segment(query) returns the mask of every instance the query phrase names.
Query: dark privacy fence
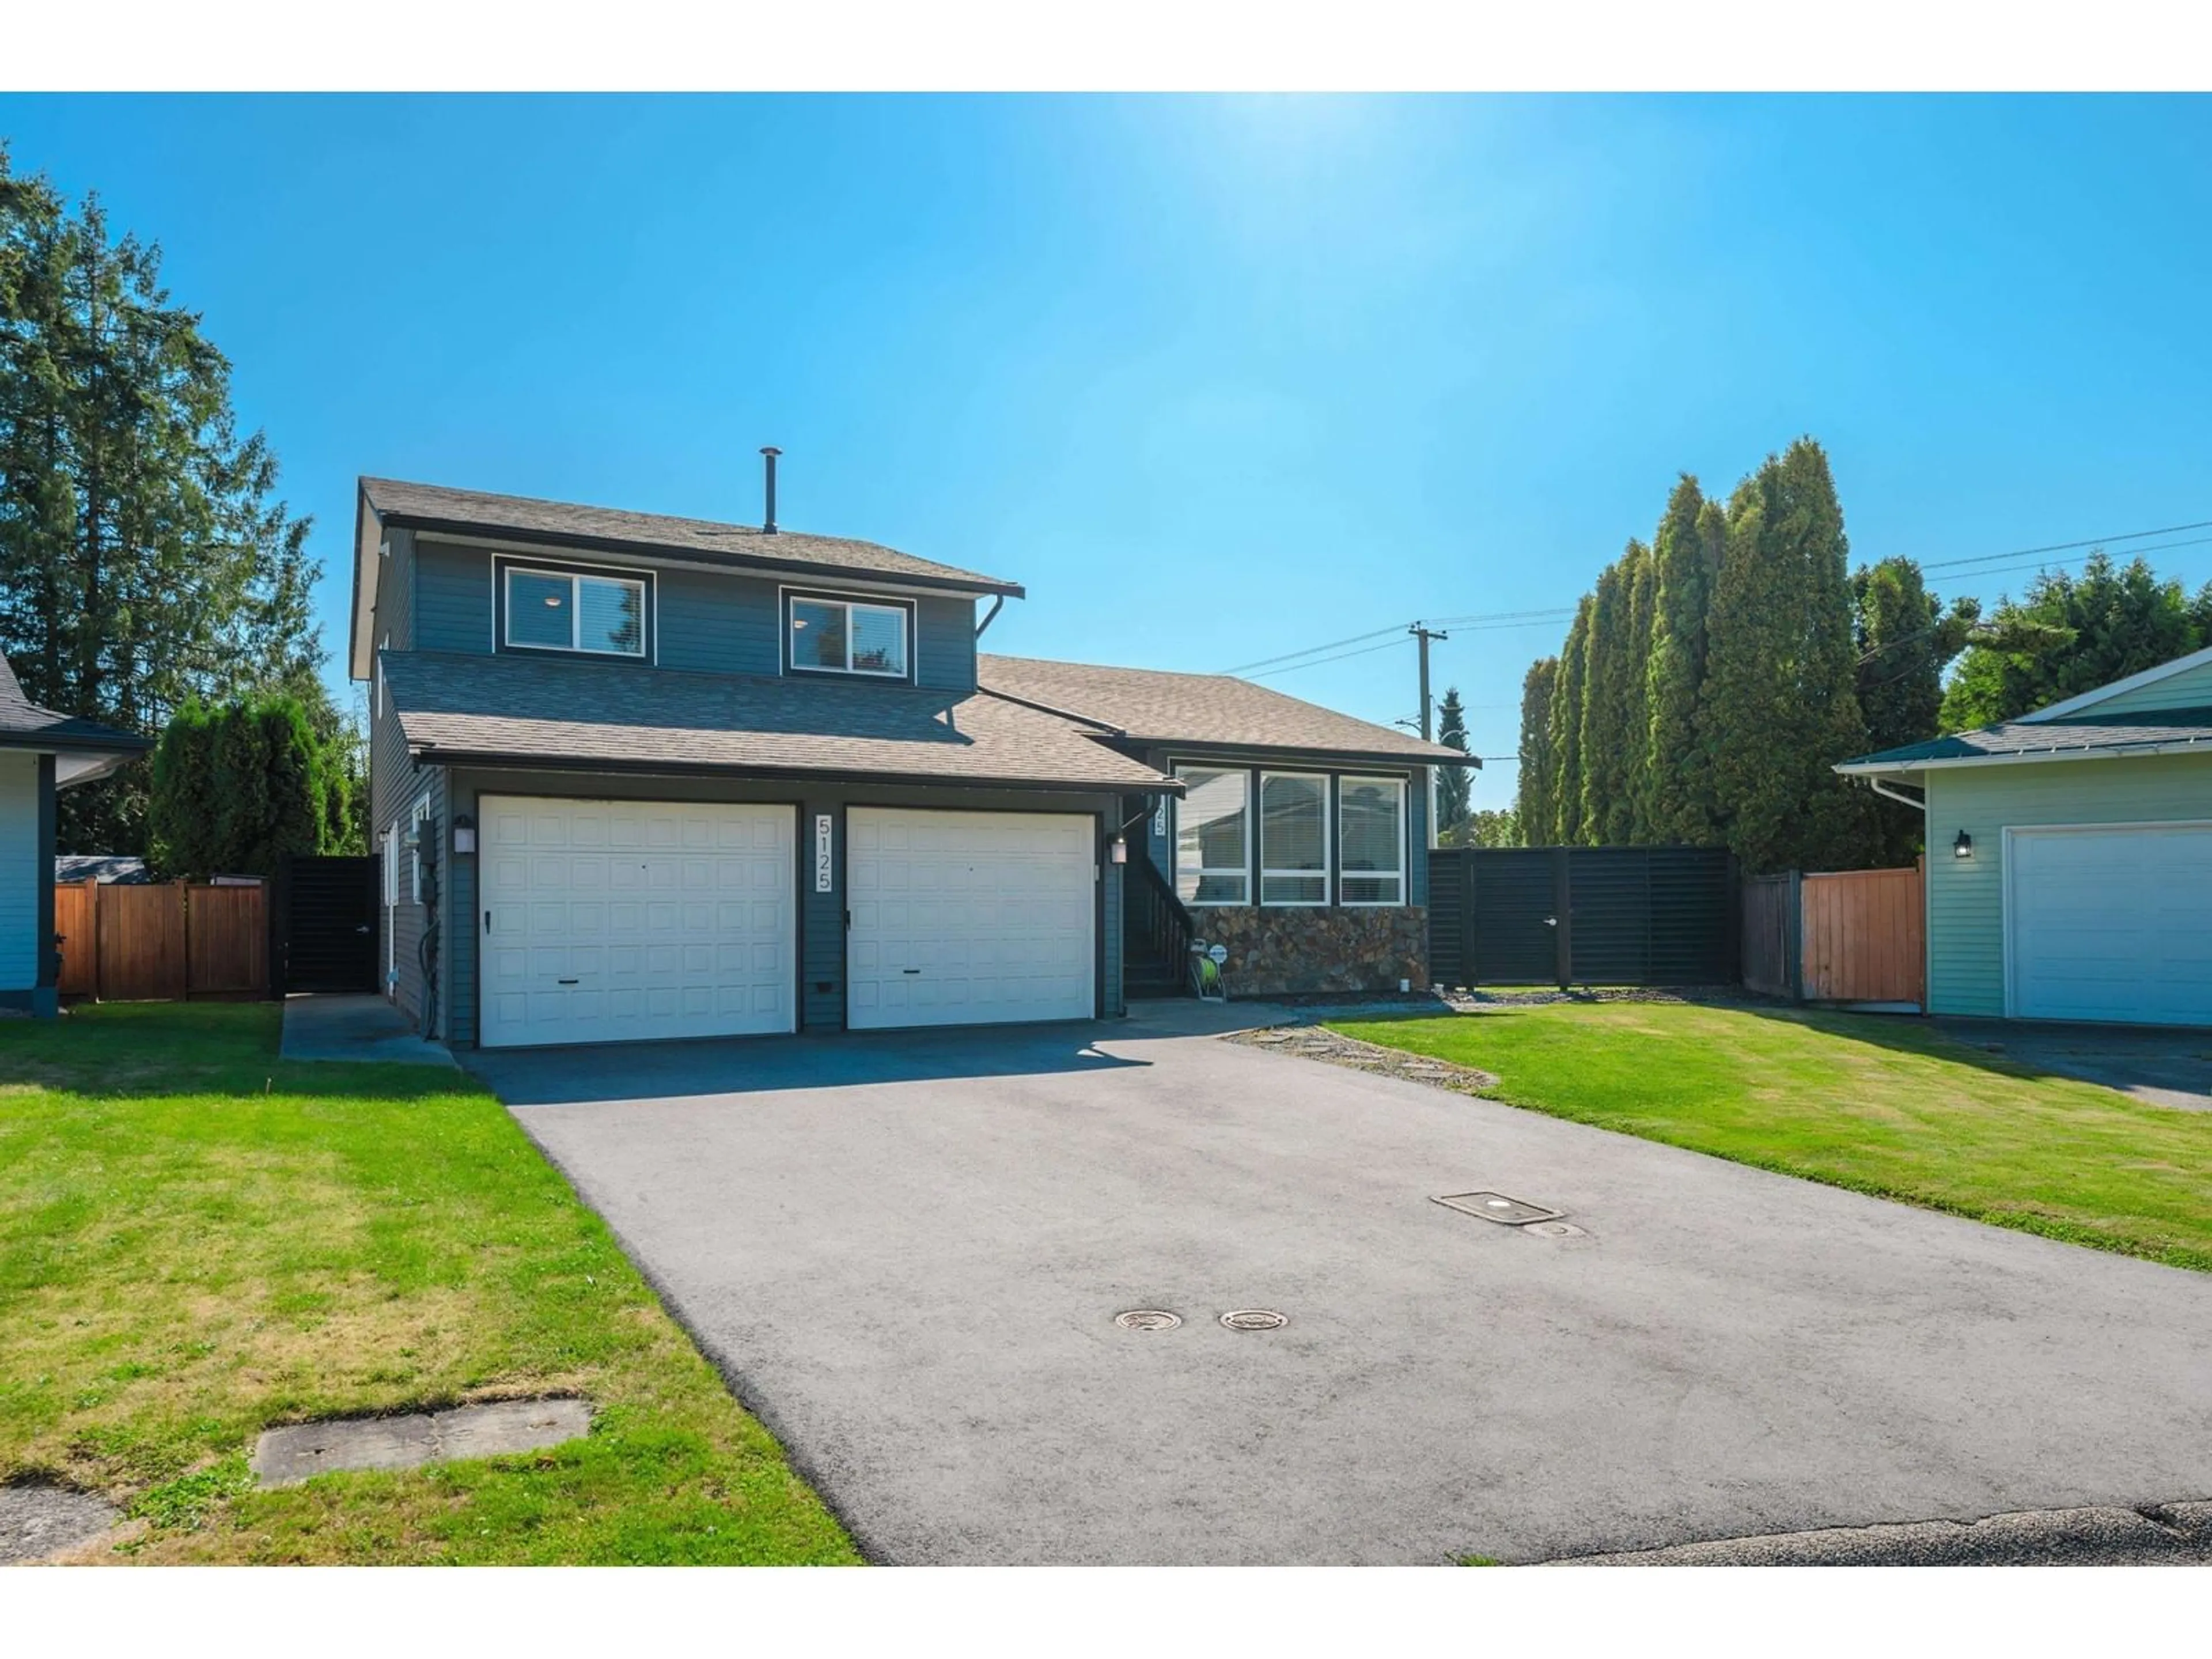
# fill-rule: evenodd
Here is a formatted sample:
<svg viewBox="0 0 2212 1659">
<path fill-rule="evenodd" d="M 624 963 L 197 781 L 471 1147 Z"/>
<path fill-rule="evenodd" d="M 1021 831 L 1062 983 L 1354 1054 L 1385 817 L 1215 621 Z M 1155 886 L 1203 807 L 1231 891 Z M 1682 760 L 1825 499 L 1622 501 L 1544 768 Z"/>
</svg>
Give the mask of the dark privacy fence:
<svg viewBox="0 0 2212 1659">
<path fill-rule="evenodd" d="M 1739 884 L 1732 859 L 1725 848 L 1437 848 L 1430 854 L 1430 964 L 1432 981 L 1444 985 L 1572 983 L 1659 986 L 1735 984 L 1740 963 Z"/>
</svg>

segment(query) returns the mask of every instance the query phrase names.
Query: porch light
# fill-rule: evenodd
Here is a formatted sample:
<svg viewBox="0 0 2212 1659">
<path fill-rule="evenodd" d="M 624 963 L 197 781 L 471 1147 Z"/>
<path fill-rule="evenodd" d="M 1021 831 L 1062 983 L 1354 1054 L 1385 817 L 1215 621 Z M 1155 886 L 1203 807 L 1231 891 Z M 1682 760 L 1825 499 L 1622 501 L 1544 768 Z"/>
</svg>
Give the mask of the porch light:
<svg viewBox="0 0 2212 1659">
<path fill-rule="evenodd" d="M 1953 848 L 1955 859 L 1970 860 L 1973 855 L 1973 843 L 1970 834 L 1963 829 L 1958 832 Z"/>
<path fill-rule="evenodd" d="M 1127 845 L 1125 838 L 1117 836 L 1110 845 L 1110 861 L 1116 865 L 1125 865 L 1127 859 Z"/>
<path fill-rule="evenodd" d="M 455 815 L 453 824 L 453 846 L 456 854 L 472 854 L 476 850 L 476 829 L 471 817 L 466 814 Z"/>
</svg>

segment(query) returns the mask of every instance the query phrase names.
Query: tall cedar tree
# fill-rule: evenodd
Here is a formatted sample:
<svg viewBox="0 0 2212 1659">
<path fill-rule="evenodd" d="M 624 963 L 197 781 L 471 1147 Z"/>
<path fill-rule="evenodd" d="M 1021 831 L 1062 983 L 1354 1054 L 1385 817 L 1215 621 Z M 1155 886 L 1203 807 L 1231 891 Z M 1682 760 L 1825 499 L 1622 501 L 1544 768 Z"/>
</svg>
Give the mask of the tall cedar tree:
<svg viewBox="0 0 2212 1659">
<path fill-rule="evenodd" d="M 1978 618 L 1978 602 L 1963 598 L 1946 611 L 1938 598 L 1928 591 L 1917 562 L 1893 556 L 1855 572 L 1853 579 L 1857 693 L 1869 750 L 1880 750 L 1925 740 L 1938 734 L 1944 669 L 1965 646 Z M 1900 805 L 1869 802 L 1868 860 L 1881 866 L 1909 864 L 1922 849 L 1922 815 Z"/>
<path fill-rule="evenodd" d="M 1586 594 L 1581 600 L 1562 649 L 1549 710 L 1553 769 L 1551 787 L 1553 814 L 1548 839 L 1553 845 L 1574 845 L 1584 842 L 1583 807 L 1583 778 L 1581 744 L 1594 599 Z"/>
<path fill-rule="evenodd" d="M 1706 671 L 1707 615 L 1725 539 L 1726 517 L 1719 503 L 1705 500 L 1697 480 L 1685 472 L 1674 488 L 1653 544 L 1652 560 L 1656 585 L 1646 684 L 1648 837 L 1661 844 L 1717 845 L 1721 840 L 1699 728 L 1698 701 Z"/>
<path fill-rule="evenodd" d="M 1857 702 L 1847 538 L 1826 457 L 1815 441 L 1802 437 L 1741 485 L 1731 500 L 1726 544 L 1709 621 L 1709 660 L 1705 716 L 1718 809 L 1729 845 L 1749 871 L 1850 868 L 1866 863 L 1869 812 L 1863 795 L 1830 769 L 1834 762 L 1866 751 L 1865 729 Z"/>
<path fill-rule="evenodd" d="M 1470 769 L 1463 767 L 1439 767 L 1435 771 L 1437 829 L 1439 842 L 1449 845 L 1469 814 L 1472 780 Z M 1468 741 L 1464 708 L 1456 687 L 1448 688 L 1439 706 L 1437 740 L 1443 745 L 1468 752 Z"/>
<path fill-rule="evenodd" d="M 1627 811 L 1622 839 L 1632 844 L 1649 844 L 1653 839 L 1653 783 L 1647 737 L 1649 726 L 1648 678 L 1656 596 L 1656 559 L 1651 550 L 1632 542 L 1632 567 L 1629 577 L 1628 659 L 1622 676 L 1619 720 L 1625 756 Z"/>
<path fill-rule="evenodd" d="M 1618 738 L 1628 617 L 1623 558 L 1602 569 L 1591 598 L 1591 613 L 1582 676 L 1581 714 L 1577 749 L 1580 773 L 1579 840 L 1600 845 L 1613 840 L 1626 812 L 1626 775 Z"/>
<path fill-rule="evenodd" d="M 154 752 L 149 808 L 150 851 L 157 870 L 172 878 L 203 878 L 227 872 L 276 877 L 285 858 L 338 850 L 348 812 L 348 784 L 338 753 L 316 734 L 304 706 L 289 696 L 271 693 L 211 710 L 193 698 L 171 720 Z"/>
<path fill-rule="evenodd" d="M 1546 657 L 1533 664 L 1524 677 L 1519 742 L 1516 817 L 1527 844 L 1543 845 L 1554 840 L 1558 830 L 1554 793 L 1558 771 L 1553 748 L 1552 703 L 1560 661 L 1558 657 Z"/>
<path fill-rule="evenodd" d="M 2212 583 L 2189 598 L 2177 580 L 2160 581 L 2140 556 L 2118 567 L 2101 550 L 2093 555 L 2078 574 L 2049 571 L 2037 575 L 2023 601 L 2001 600 L 1990 619 L 1986 643 L 1979 638 L 1966 649 L 1941 708 L 1942 729 L 1954 732 L 2008 720 L 2212 645 Z"/>
<path fill-rule="evenodd" d="M 194 695 L 222 701 L 252 688 L 284 686 L 330 704 L 315 675 L 323 653 L 310 623 L 310 590 L 319 571 L 305 552 L 307 525 L 272 498 L 276 465 L 261 435 L 240 436 L 229 402 L 229 364 L 160 284 L 158 246 L 112 233 L 98 199 L 88 198 L 73 215 L 45 178 L 15 173 L 0 147 L 0 641 L 30 697 L 46 706 L 151 735 Z M 58 844 L 67 850 L 129 853 L 144 848 L 148 769 L 132 766 L 112 780 L 65 793 L 59 803 Z"/>
</svg>

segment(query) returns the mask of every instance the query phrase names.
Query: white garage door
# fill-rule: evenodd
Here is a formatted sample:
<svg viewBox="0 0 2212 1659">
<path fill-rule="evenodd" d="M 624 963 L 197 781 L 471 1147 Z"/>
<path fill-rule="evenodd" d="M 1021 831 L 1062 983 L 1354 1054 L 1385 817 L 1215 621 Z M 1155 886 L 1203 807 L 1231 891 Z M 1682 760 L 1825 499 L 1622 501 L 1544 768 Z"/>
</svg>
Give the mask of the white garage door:
<svg viewBox="0 0 2212 1659">
<path fill-rule="evenodd" d="M 854 807 L 848 822 L 851 925 L 848 938 L 848 1023 L 855 1029 L 1085 1018 L 1094 1015 L 1096 829 L 1089 817 L 1013 812 L 918 811 Z"/>
<path fill-rule="evenodd" d="M 513 1046 L 785 1032 L 795 1029 L 795 809 L 781 806 L 485 797 L 480 800 L 482 1043 Z"/>
<path fill-rule="evenodd" d="M 2014 830 L 2008 834 L 2008 940 L 2011 973 L 2011 1012 L 2019 1018 L 2161 1024 L 2212 1024 L 2212 825 L 2163 825 L 2131 829 Z"/>
</svg>

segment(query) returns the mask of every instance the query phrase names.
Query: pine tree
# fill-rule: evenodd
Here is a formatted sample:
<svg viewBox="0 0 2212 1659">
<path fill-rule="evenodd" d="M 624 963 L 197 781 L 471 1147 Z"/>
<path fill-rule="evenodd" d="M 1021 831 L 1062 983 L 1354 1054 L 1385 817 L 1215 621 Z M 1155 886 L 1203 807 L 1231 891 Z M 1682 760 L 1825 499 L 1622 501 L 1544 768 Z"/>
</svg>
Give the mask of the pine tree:
<svg viewBox="0 0 2212 1659">
<path fill-rule="evenodd" d="M 1765 462 L 1731 498 L 1725 550 L 1709 621 L 1709 667 L 1704 717 L 1718 809 L 1730 845 L 1750 871 L 1854 867 L 1866 860 L 1866 807 L 1831 769 L 1833 763 L 1865 750 L 1865 731 L 1856 697 L 1847 539 L 1826 455 L 1807 437 Z"/>
<path fill-rule="evenodd" d="M 1581 746 L 1593 601 L 1587 594 L 1581 600 L 1560 654 L 1549 710 L 1553 769 L 1550 787 L 1553 816 L 1548 839 L 1553 845 L 1575 845 L 1585 842 L 1583 802 L 1584 782 Z"/>
<path fill-rule="evenodd" d="M 1958 731 L 2006 720 L 2212 644 L 2212 583 L 2190 599 L 2177 580 L 2160 580 L 2140 556 L 2119 567 L 2100 550 L 2077 574 L 2050 571 L 2037 575 L 2023 601 L 2002 600 L 1963 657 L 1941 708 L 1942 730 Z"/>
<path fill-rule="evenodd" d="M 1440 842 L 1458 831 L 1468 817 L 1473 781 L 1469 768 L 1447 766 L 1436 769 L 1437 830 Z M 1437 741 L 1445 746 L 1468 752 L 1468 742 L 1464 708 L 1455 687 L 1448 688 L 1439 707 Z"/>
<path fill-rule="evenodd" d="M 1557 813 L 1554 792 L 1557 778 L 1552 707 L 1560 659 L 1548 656 L 1534 663 L 1523 678 L 1516 793 L 1516 822 L 1528 844 L 1546 844 L 1556 839 Z"/>
<path fill-rule="evenodd" d="M 1710 769 L 1700 740 L 1698 709 L 1706 670 L 1707 618 L 1726 532 L 1726 517 L 1719 503 L 1705 501 L 1696 479 L 1685 473 L 1675 486 L 1654 540 L 1651 560 L 1656 585 L 1646 684 L 1647 741 L 1647 837 L 1658 844 L 1714 845 L 1720 842 L 1712 799 Z"/>
<path fill-rule="evenodd" d="M 305 553 L 307 526 L 271 498 L 276 466 L 261 436 L 239 437 L 229 401 L 229 364 L 161 285 L 159 247 L 112 234 L 96 198 L 72 215 L 46 179 L 15 174 L 0 149 L 0 642 L 34 702 L 129 729 L 154 733 L 194 695 L 218 700 L 312 676 L 321 663 L 308 604 L 317 570 Z M 77 850 L 134 852 L 145 847 L 147 771 L 136 767 L 60 798 L 59 844 Z"/>
</svg>

